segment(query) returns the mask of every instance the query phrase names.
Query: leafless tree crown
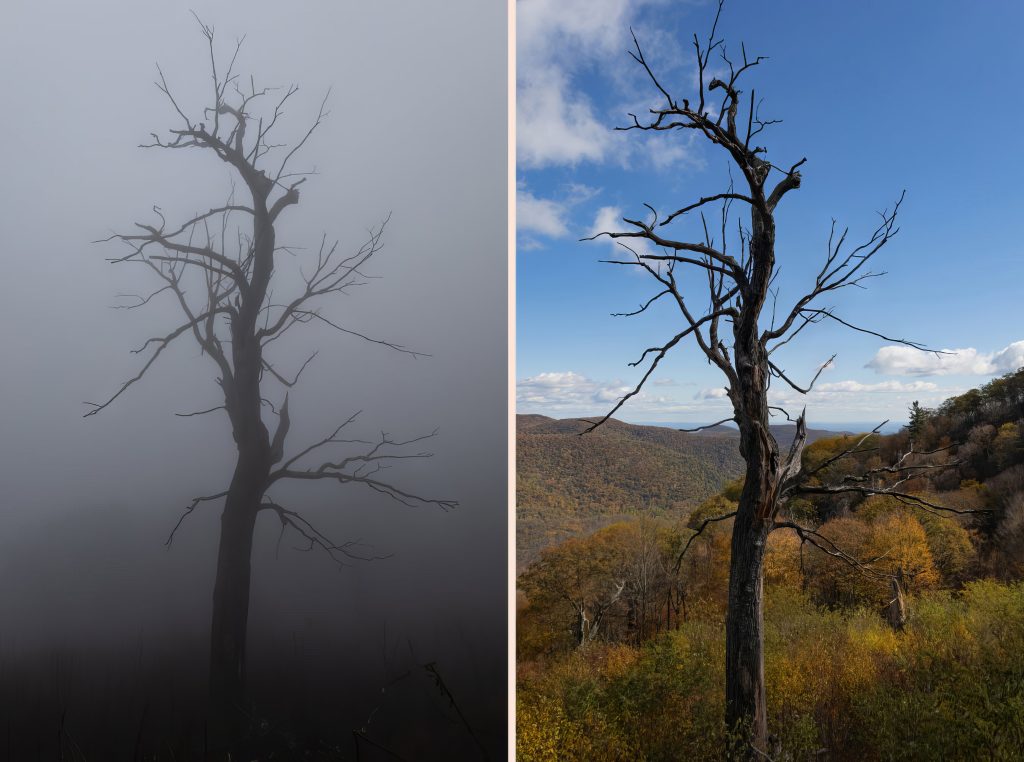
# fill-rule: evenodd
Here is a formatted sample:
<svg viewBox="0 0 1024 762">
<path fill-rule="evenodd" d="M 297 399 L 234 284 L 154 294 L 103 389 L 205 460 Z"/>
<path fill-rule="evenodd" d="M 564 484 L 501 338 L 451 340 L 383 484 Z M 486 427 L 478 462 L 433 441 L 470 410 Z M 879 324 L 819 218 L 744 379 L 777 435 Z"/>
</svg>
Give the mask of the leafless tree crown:
<svg viewBox="0 0 1024 762">
<path fill-rule="evenodd" d="M 154 220 L 135 223 L 133 232 L 113 234 L 101 241 L 117 241 L 127 246 L 127 253 L 107 260 L 115 264 L 143 264 L 161 285 L 146 295 L 122 295 L 121 309 L 140 309 L 158 297 L 171 299 L 181 311 L 182 322 L 165 334 L 150 338 L 132 352 L 145 358 L 139 371 L 102 402 L 91 404 L 86 416 L 97 415 L 142 380 L 169 346 L 188 334 L 216 366 L 224 404 L 180 415 L 188 417 L 225 411 L 240 449 L 261 440 L 269 450 L 271 468 L 264 490 L 285 480 L 329 480 L 362 485 L 406 505 L 431 504 L 448 510 L 456 501 L 424 498 L 384 480 L 382 471 L 397 460 L 428 458 L 432 453 L 408 449 L 435 434 L 401 440 L 383 432 L 376 441 L 341 436 L 358 416 L 357 412 L 317 442 L 287 454 L 286 440 L 290 426 L 288 394 L 317 355 L 316 351 L 290 372 L 276 366 L 267 356 L 268 349 L 297 326 L 313 323 L 415 358 L 428 355 L 344 325 L 323 310 L 330 297 L 346 293 L 369 282 L 365 267 L 380 250 L 388 217 L 367 232 L 365 243 L 348 254 L 323 234 L 313 254 L 277 242 L 275 226 L 286 209 L 300 202 L 299 188 L 316 170 L 292 169 L 294 160 L 328 116 L 326 93 L 313 120 L 297 142 L 290 145 L 275 141 L 275 133 L 299 87 L 258 87 L 251 76 L 246 82 L 235 70 L 243 40 L 237 41 L 225 68 L 218 66 L 213 28 L 198 20 L 208 46 L 211 77 L 210 101 L 198 117 L 190 116 L 179 103 L 159 65 L 155 84 L 176 113 L 180 125 L 164 135 L 153 133 L 143 148 L 209 151 L 232 170 L 232 189 L 224 203 L 176 224 L 169 223 L 160 207 L 153 206 Z M 284 528 L 294 529 L 309 547 L 321 547 L 337 560 L 360 557 L 355 543 L 334 544 L 300 515 L 267 497 L 260 507 L 277 513 Z M 290 296 L 277 296 L 272 283 L 275 267 L 283 253 L 299 261 L 300 285 Z M 311 463 L 318 454 L 355 445 L 359 452 Z M 264 390 L 264 380 L 275 381 L 284 392 L 277 405 Z M 182 520 L 201 503 L 226 497 L 227 491 L 195 499 L 186 509 Z M 235 183 L 240 183 L 249 199 L 237 199 Z M 272 436 L 264 420 L 265 410 L 274 424 Z"/>
<path fill-rule="evenodd" d="M 902 192 L 891 207 L 878 213 L 878 224 L 863 242 L 852 244 L 848 230 L 833 219 L 823 261 L 808 290 L 786 308 L 779 309 L 774 241 L 774 213 L 787 194 L 801 186 L 804 158 L 784 166 L 769 160 L 767 147 L 758 143 L 766 129 L 782 121 L 762 116 L 762 102 L 753 88 L 746 97 L 739 84 L 747 73 L 767 60 L 765 56 L 750 56 L 742 44 L 736 57 L 717 34 L 724 0 L 720 0 L 708 38 L 693 37 L 698 85 L 695 99 L 677 98 L 655 73 L 634 33 L 630 56 L 642 68 L 663 103 L 643 117 L 630 113 L 631 123 L 616 130 L 658 132 L 693 131 L 725 152 L 730 168 L 728 185 L 722 190 L 665 213 L 646 203 L 645 217 L 623 217 L 624 229 L 603 231 L 582 240 L 611 237 L 629 256 L 603 262 L 641 268 L 658 283 L 658 291 L 634 311 L 614 314 L 625 317 L 639 315 L 665 299 L 676 307 L 682 327 L 661 343 L 646 348 L 630 366 L 644 368 L 641 378 L 601 419 L 587 421 L 586 434 L 609 420 L 628 400 L 640 393 L 665 357 L 685 339 L 692 338 L 703 355 L 724 374 L 734 415 L 692 431 L 757 417 L 746 388 L 752 378 L 766 392 L 775 378 L 805 396 L 837 355 L 826 358 L 808 382 L 800 383 L 789 375 L 774 354 L 811 326 L 828 320 L 852 330 L 923 351 L 936 352 L 923 344 L 868 328 L 839 315 L 828 299 L 843 288 L 863 288 L 866 281 L 886 274 L 871 268 L 875 256 L 899 231 L 896 220 L 905 196 Z M 906 452 L 897 463 L 825 486 L 815 482 L 821 468 L 804 470 L 801 456 L 806 439 L 805 410 L 795 416 L 779 406 L 767 405 L 769 415 L 780 415 L 797 427 L 791 449 L 773 467 L 774 494 L 762 505 L 772 518 L 791 496 L 853 492 L 863 495 L 885 494 L 924 510 L 952 513 L 970 512 L 938 505 L 901 489 L 909 476 L 926 469 L 950 467 L 954 462 L 934 462 L 935 453 Z M 814 530 L 781 520 L 772 526 L 795 530 L 801 539 L 844 561 L 855 561 Z M 698 214 L 704 235 L 694 241 L 674 238 L 671 225 Z M 869 436 L 832 460 L 861 453 Z M 713 523 L 734 517 L 732 513 L 705 520 L 697 534 Z M 741 204 L 749 213 L 731 221 L 734 204 Z M 732 183 L 733 170 L 739 170 L 742 189 Z M 693 304 L 693 293 L 704 293 L 704 304 Z M 729 72 L 721 77 L 711 77 L 712 68 Z M 765 370 L 763 381 L 756 380 L 762 366 Z"/>
</svg>

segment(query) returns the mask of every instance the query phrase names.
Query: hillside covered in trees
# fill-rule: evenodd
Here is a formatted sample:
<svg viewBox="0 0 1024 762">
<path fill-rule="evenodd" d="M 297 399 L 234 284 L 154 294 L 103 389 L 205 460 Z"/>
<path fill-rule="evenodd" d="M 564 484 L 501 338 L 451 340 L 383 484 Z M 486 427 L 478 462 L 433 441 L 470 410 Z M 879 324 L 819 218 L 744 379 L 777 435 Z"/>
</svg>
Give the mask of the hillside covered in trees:
<svg viewBox="0 0 1024 762">
<path fill-rule="evenodd" d="M 867 496 L 853 492 L 806 495 L 787 504 L 771 535 L 765 569 L 766 671 L 774 759 L 1019 759 L 1024 745 L 1024 426 L 1024 368 L 928 410 L 914 404 L 908 426 L 895 435 L 842 435 L 818 439 L 804 449 L 803 464 L 814 486 L 868 481 L 892 494 Z M 723 746 L 724 621 L 729 560 L 729 526 L 742 484 L 735 480 L 691 509 L 646 511 L 545 549 L 519 577 L 517 724 L 520 760 L 716 758 Z M 900 462 L 901 472 L 883 470 Z"/>
<path fill-rule="evenodd" d="M 633 425 L 613 419 L 595 431 L 580 437 L 587 424 L 579 419 L 554 419 L 539 415 L 517 415 L 517 564 L 521 567 L 535 559 L 540 550 L 548 545 L 642 512 L 677 518 L 686 514 L 741 473 L 742 463 L 738 450 L 738 431 L 722 426 L 697 433 L 657 426 Z M 796 427 L 784 425 L 771 427 L 781 446 L 788 446 Z M 809 430 L 807 439 L 812 442 L 832 432 Z"/>
</svg>

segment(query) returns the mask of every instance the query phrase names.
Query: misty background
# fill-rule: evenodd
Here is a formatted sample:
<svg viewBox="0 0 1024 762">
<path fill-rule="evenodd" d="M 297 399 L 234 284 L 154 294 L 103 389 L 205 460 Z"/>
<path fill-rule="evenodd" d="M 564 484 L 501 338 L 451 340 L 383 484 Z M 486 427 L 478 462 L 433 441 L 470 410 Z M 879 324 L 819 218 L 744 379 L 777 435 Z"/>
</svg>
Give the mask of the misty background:
<svg viewBox="0 0 1024 762">
<path fill-rule="evenodd" d="M 441 429 L 427 444 L 433 459 L 398 462 L 386 477 L 427 497 L 459 500 L 455 511 L 404 507 L 357 485 L 288 485 L 269 494 L 311 520 L 335 541 L 362 540 L 368 553 L 392 557 L 339 569 L 324 553 L 293 551 L 302 539 L 286 534 L 279 547 L 276 517 L 260 516 L 255 545 L 250 637 L 254 657 L 305 637 L 327 639 L 353 668 L 346 691 L 370 690 L 398 663 L 436 661 L 450 688 L 505 722 L 507 506 L 506 10 L 503 3 L 441 2 L 178 4 L 124 1 L 83 4 L 9 3 L 0 33 L 4 182 L 0 212 L 4 270 L 0 283 L 0 344 L 3 348 L 0 456 L 0 661 L 48 651 L 204 648 L 208 633 L 220 503 L 202 503 L 180 528 L 170 550 L 163 543 L 191 499 L 227 488 L 236 453 L 225 414 L 174 417 L 222 403 L 214 365 L 184 336 L 113 406 L 88 419 L 86 401 L 103 402 L 145 362 L 129 351 L 181 324 L 178 308 L 165 294 L 138 311 L 111 309 L 160 286 L 148 269 L 104 261 L 128 252 L 121 244 L 90 242 L 154 219 L 154 203 L 172 224 L 225 202 L 230 191 L 229 169 L 207 151 L 141 149 L 136 146 L 181 125 L 171 105 L 154 85 L 158 61 L 180 105 L 194 120 L 211 100 L 208 50 L 190 8 L 215 29 L 223 66 L 239 36 L 246 36 L 235 70 L 260 86 L 300 85 L 279 126 L 278 142 L 294 143 L 308 130 L 329 87 L 329 116 L 289 166 L 317 171 L 278 222 L 278 244 L 315 249 L 323 233 L 353 252 L 390 212 L 383 248 L 366 270 L 378 280 L 325 304 L 324 314 L 346 327 L 432 356 L 417 359 L 356 338 L 301 325 L 267 355 L 289 377 L 313 349 L 321 350 L 290 395 L 292 425 L 285 456 L 319 439 L 357 410 L 349 435 L 374 440 L 383 430 L 402 440 Z M 277 257 L 280 297 L 295 283 L 303 252 Z M 285 389 L 265 379 L 270 398 L 280 404 Z"/>
</svg>

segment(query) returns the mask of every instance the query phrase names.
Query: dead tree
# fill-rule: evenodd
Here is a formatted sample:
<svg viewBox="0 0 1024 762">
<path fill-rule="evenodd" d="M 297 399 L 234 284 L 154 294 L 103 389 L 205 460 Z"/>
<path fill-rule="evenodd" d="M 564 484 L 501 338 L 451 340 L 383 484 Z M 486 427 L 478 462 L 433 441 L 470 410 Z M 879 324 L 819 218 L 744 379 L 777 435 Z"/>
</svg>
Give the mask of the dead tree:
<svg viewBox="0 0 1024 762">
<path fill-rule="evenodd" d="M 869 269 L 873 257 L 899 232 L 896 223 L 902 195 L 890 209 L 880 213 L 878 225 L 866 241 L 854 246 L 833 221 L 824 262 L 806 293 L 784 311 L 776 311 L 776 214 L 786 195 L 801 187 L 803 159 L 782 166 L 769 159 L 767 149 L 755 142 L 765 129 L 781 121 L 762 117 L 756 91 L 745 97 L 739 86 L 741 78 L 766 59 L 748 56 L 744 46 L 735 57 L 716 34 L 723 4 L 721 0 L 707 40 L 694 39 L 699 87 L 692 99 L 678 98 L 657 78 L 634 35 L 632 58 L 642 67 L 662 102 L 642 118 L 630 113 L 633 123 L 616 129 L 657 132 L 692 131 L 725 154 L 730 169 L 727 187 L 663 215 L 647 203 L 644 218 L 624 218 L 625 229 L 600 232 L 588 240 L 607 235 L 631 255 L 606 262 L 644 269 L 658 284 L 656 293 L 629 316 L 639 314 L 666 300 L 678 311 L 679 329 L 664 342 L 647 348 L 631 366 L 646 366 L 639 382 L 602 419 L 590 422 L 588 432 L 601 425 L 641 390 L 663 360 L 681 341 L 692 339 L 703 354 L 725 377 L 733 414 L 711 426 L 732 421 L 738 426 L 746 476 L 736 512 L 704 521 L 697 534 L 713 522 L 733 519 L 726 633 L 726 725 L 741 741 L 733 752 L 745 757 L 768 749 L 763 656 L 763 565 L 768 534 L 775 528 L 791 528 L 809 543 L 843 560 L 859 563 L 812 530 L 778 518 L 780 509 L 791 495 L 843 491 L 899 495 L 911 503 L 925 503 L 890 486 L 873 488 L 869 481 L 847 482 L 829 487 L 808 487 L 801 457 L 806 437 L 804 412 L 795 417 L 770 403 L 769 390 L 774 379 L 805 395 L 834 357 L 826 359 L 808 383 L 801 385 L 788 375 L 776 353 L 810 326 L 827 321 L 888 341 L 924 350 L 922 345 L 855 324 L 826 303 L 831 295 L 882 274 Z M 781 452 L 769 426 L 769 418 L 779 412 L 796 425 L 796 435 L 787 452 Z M 698 215 L 703 233 L 695 241 L 676 238 L 669 226 Z M 708 297 L 703 305 L 692 304 L 695 290 Z M 743 210 L 734 226 L 730 216 L 737 204 Z M 708 79 L 711 66 L 728 74 Z M 712 220 L 704 212 L 717 209 Z"/>
<path fill-rule="evenodd" d="M 902 567 L 900 567 L 891 579 L 890 584 L 893 597 L 886 607 L 885 616 L 887 621 L 893 629 L 898 631 L 903 629 L 907 620 L 907 610 L 904 592 L 904 576 Z"/>
<path fill-rule="evenodd" d="M 209 671 L 211 706 L 216 723 L 226 735 L 244 733 L 246 643 L 253 536 L 258 514 L 268 511 L 279 519 L 282 533 L 295 532 L 306 549 L 321 549 L 339 563 L 364 557 L 357 542 L 335 543 L 301 514 L 268 495 L 269 490 L 294 480 L 322 480 L 358 485 L 406 505 L 455 506 L 455 501 L 427 498 L 401 488 L 382 476 L 383 469 L 398 460 L 430 457 L 430 453 L 408 448 L 434 434 L 403 440 L 381 433 L 376 442 L 347 435 L 358 414 L 352 415 L 317 442 L 296 449 L 288 446 L 290 420 L 288 396 L 316 354 L 290 374 L 273 364 L 267 351 L 297 327 L 312 323 L 414 357 L 421 354 L 346 326 L 323 311 L 323 302 L 366 283 L 365 266 L 380 251 L 386 220 L 369 232 L 368 240 L 355 252 L 344 254 L 324 236 L 314 254 L 299 266 L 303 284 L 288 298 L 281 297 L 285 287 L 272 288 L 280 254 L 295 252 L 278 242 L 275 227 L 288 208 L 300 202 L 299 187 L 312 172 L 290 170 L 291 162 L 327 117 L 326 98 L 302 138 L 290 146 L 274 143 L 274 131 L 299 87 L 261 88 L 234 72 L 241 41 L 237 43 L 225 69 L 219 69 L 212 27 L 200 24 L 208 46 L 212 80 L 209 105 L 198 115 L 191 115 L 179 104 L 159 67 L 156 85 L 172 106 L 181 125 L 164 136 L 154 133 L 144 148 L 198 151 L 227 166 L 247 198 L 236 200 L 233 189 L 224 204 L 172 225 L 155 205 L 153 221 L 136 223 L 134 232 L 113 235 L 103 240 L 123 242 L 130 251 L 108 261 L 146 265 L 160 287 L 124 306 L 137 309 L 160 297 L 170 299 L 181 310 L 182 322 L 163 335 L 151 338 L 133 352 L 146 356 L 140 370 L 103 403 L 92 403 L 87 416 L 98 414 L 144 378 L 167 348 L 182 336 L 191 336 L 216 369 L 224 403 L 186 416 L 226 412 L 237 448 L 236 467 L 225 490 L 193 499 L 167 540 L 169 545 L 182 521 L 204 502 L 223 500 L 212 615 Z"/>
</svg>

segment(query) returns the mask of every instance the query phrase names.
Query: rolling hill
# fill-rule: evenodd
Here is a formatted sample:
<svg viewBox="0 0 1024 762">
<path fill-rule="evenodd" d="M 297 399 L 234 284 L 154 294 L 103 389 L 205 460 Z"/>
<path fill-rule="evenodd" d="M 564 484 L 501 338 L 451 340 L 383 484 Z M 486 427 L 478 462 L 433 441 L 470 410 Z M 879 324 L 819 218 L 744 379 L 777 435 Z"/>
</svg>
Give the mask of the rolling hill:
<svg viewBox="0 0 1024 762">
<path fill-rule="evenodd" d="M 742 473 L 737 430 L 721 426 L 694 434 L 665 427 L 629 424 L 613 419 L 586 436 L 578 436 L 587 425 L 579 419 L 553 419 L 539 414 L 517 415 L 517 564 L 520 569 L 531 562 L 544 547 L 574 535 L 588 532 L 645 509 L 659 515 L 683 515 Z M 782 449 L 792 441 L 793 425 L 771 427 Z M 821 430 L 808 430 L 808 441 L 835 433 Z"/>
</svg>

